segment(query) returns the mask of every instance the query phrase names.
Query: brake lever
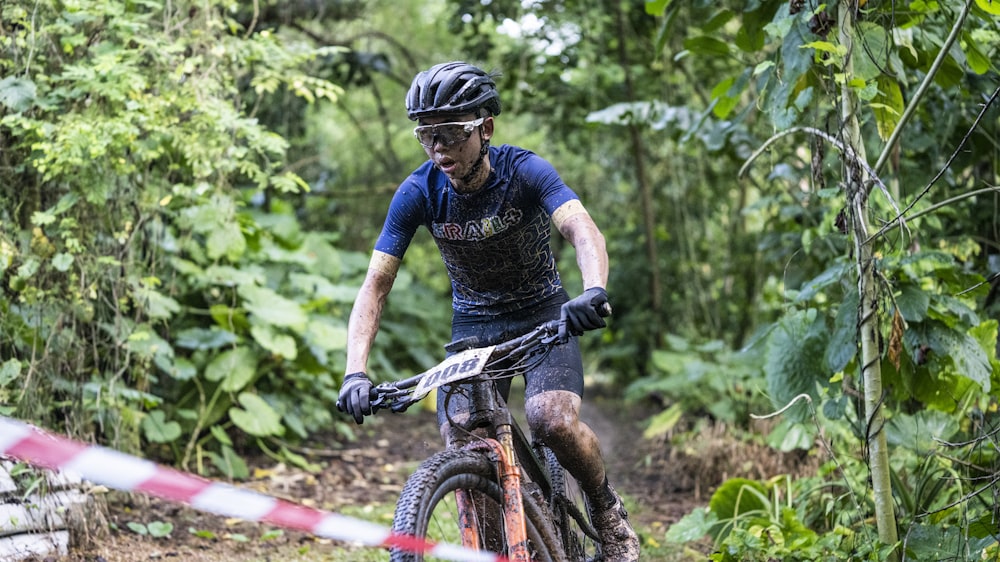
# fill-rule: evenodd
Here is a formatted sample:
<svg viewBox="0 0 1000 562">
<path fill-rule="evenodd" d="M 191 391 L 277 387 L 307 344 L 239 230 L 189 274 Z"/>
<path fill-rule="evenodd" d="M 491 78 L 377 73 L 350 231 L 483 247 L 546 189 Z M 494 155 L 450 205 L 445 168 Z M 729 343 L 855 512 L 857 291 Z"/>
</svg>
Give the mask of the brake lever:
<svg viewBox="0 0 1000 562">
<path fill-rule="evenodd" d="M 408 392 L 400 389 L 392 383 L 380 383 L 379 385 L 372 387 L 369 393 L 369 398 L 370 406 L 373 411 L 388 407 L 394 412 L 403 410 L 397 410 L 397 405 L 405 401 L 396 399 L 408 395 Z M 407 403 L 403 409 L 409 406 Z"/>
<path fill-rule="evenodd" d="M 415 401 L 409 400 L 400 400 L 390 405 L 390 408 L 393 413 L 401 413 L 406 411 Z"/>
<path fill-rule="evenodd" d="M 544 345 L 561 345 L 567 343 L 569 340 L 569 333 L 561 337 L 557 331 L 556 333 L 547 335 L 541 338 L 540 343 Z"/>
<path fill-rule="evenodd" d="M 569 334 L 565 334 L 563 329 L 561 329 L 565 322 L 564 320 L 553 320 L 546 323 L 542 326 L 542 330 L 544 333 L 540 339 L 540 343 L 544 345 L 559 345 L 567 343 L 569 340 Z M 560 333 L 564 333 L 564 335 L 560 337 Z"/>
</svg>

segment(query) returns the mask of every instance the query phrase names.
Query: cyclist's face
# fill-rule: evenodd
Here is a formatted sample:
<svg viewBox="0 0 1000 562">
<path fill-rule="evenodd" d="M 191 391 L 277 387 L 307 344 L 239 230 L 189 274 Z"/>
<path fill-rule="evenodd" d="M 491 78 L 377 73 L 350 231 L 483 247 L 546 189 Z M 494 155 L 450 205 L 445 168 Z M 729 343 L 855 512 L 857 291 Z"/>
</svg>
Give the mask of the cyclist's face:
<svg viewBox="0 0 1000 562">
<path fill-rule="evenodd" d="M 483 118 L 480 125 L 472 125 L 479 119 L 473 114 L 426 117 L 420 120 L 417 135 L 428 156 L 442 172 L 446 174 L 453 182 L 467 174 L 478 159 L 483 141 L 491 138 L 493 131 L 493 120 L 491 116 Z M 437 128 L 424 128 L 437 125 Z"/>
</svg>

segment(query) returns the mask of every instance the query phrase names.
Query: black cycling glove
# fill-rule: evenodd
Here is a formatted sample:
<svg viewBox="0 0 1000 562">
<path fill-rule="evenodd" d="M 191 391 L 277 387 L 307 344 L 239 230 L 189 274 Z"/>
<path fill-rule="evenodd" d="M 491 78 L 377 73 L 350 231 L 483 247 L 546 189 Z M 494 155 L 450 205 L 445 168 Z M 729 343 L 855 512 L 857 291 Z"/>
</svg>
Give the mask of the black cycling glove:
<svg viewBox="0 0 1000 562">
<path fill-rule="evenodd" d="M 364 415 L 372 415 L 372 411 L 370 403 L 370 394 L 373 384 L 364 372 L 357 372 L 345 375 L 337 403 L 338 410 L 351 414 L 357 424 L 363 424 Z"/>
<path fill-rule="evenodd" d="M 605 327 L 606 323 L 603 317 L 608 315 L 608 296 L 606 290 L 600 287 L 591 287 L 579 296 L 562 305 L 561 312 L 561 319 L 564 323 L 565 333 L 560 333 L 560 337 L 567 337 L 567 335 L 577 336 L 586 331 Z"/>
</svg>

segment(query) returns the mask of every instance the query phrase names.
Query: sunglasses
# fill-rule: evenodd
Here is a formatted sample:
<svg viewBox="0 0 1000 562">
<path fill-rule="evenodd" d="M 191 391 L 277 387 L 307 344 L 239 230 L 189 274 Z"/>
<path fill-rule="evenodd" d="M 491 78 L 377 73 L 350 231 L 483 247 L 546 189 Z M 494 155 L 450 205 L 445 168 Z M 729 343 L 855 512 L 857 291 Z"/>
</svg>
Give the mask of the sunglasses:
<svg viewBox="0 0 1000 562">
<path fill-rule="evenodd" d="M 436 143 L 440 143 L 446 147 L 467 141 L 474 130 L 484 122 L 485 116 L 471 121 L 442 123 L 434 125 L 419 126 L 414 129 L 414 135 L 421 145 L 427 148 L 433 148 Z"/>
</svg>

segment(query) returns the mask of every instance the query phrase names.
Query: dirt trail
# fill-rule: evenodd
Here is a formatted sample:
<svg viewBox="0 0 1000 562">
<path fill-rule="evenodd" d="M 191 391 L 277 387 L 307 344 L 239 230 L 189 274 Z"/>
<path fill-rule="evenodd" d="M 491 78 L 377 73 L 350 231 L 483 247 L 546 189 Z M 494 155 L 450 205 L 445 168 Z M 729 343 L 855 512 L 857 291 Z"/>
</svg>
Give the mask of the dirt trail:
<svg viewBox="0 0 1000 562">
<path fill-rule="evenodd" d="M 253 479 L 239 485 L 329 511 L 350 513 L 374 504 L 393 504 L 407 476 L 418 463 L 441 448 L 434 413 L 418 410 L 399 415 L 381 414 L 356 428 L 356 440 L 342 446 L 334 436 L 321 437 L 298 452 L 324 468 L 315 474 L 281 465 L 268 458 L 250 460 Z M 259 537 L 268 530 L 261 525 L 222 518 L 153 498 L 114 494 L 106 514 L 101 515 L 115 530 L 96 538 L 90 546 L 78 549 L 64 560 L 75 562 L 178 560 L 197 562 L 287 560 L 298 544 L 313 552 L 323 551 L 312 536 L 288 530 L 275 540 L 263 541 Z M 609 477 L 619 492 L 633 500 L 632 518 L 635 526 L 657 534 L 659 539 L 667 528 L 701 501 L 690 478 L 691 466 L 673 461 L 663 441 L 646 441 L 641 438 L 643 421 L 651 413 L 633 405 L 627 407 L 597 399 L 586 402 L 582 416 L 599 436 L 608 467 Z M 154 522 L 170 522 L 174 529 L 168 540 L 142 536 L 128 528 L 128 524 Z M 332 558 L 304 557 L 297 560 L 327 560 Z"/>
</svg>

